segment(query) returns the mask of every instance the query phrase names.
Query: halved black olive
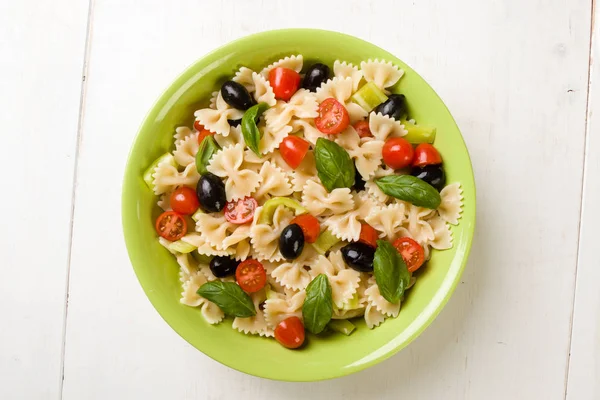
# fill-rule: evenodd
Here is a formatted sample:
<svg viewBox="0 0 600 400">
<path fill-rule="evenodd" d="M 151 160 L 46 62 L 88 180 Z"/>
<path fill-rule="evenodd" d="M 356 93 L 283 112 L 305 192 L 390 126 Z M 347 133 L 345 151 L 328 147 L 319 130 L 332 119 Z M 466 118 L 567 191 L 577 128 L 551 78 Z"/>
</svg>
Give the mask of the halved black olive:
<svg viewBox="0 0 600 400">
<path fill-rule="evenodd" d="M 283 257 L 288 260 L 297 259 L 295 258 L 299 257 L 303 249 L 305 241 L 303 232 L 300 226 L 296 224 L 292 224 L 284 228 L 280 236 L 279 245 L 279 249 Z"/>
<path fill-rule="evenodd" d="M 391 94 L 387 100 L 376 107 L 374 111 L 376 113 L 381 113 L 390 117 L 397 120 L 400 120 L 407 115 L 407 106 L 406 97 L 401 94 Z"/>
<path fill-rule="evenodd" d="M 215 277 L 219 278 L 223 278 L 234 274 L 240 262 L 228 256 L 215 256 L 210 262 L 209 266 L 211 271 Z"/>
<path fill-rule="evenodd" d="M 357 192 L 365 190 L 365 182 L 360 174 L 356 168 L 355 166 L 355 179 L 354 188 Z"/>
<path fill-rule="evenodd" d="M 196 192 L 200 205 L 205 211 L 214 212 L 219 212 L 225 207 L 226 201 L 226 197 L 225 186 L 220 178 L 213 174 L 208 173 L 201 176 L 197 185 Z"/>
<path fill-rule="evenodd" d="M 354 242 L 344 246 L 341 250 L 341 252 L 345 262 L 353 269 L 362 272 L 373 272 L 373 265 L 375 250 L 373 247 L 361 242 Z"/>
<path fill-rule="evenodd" d="M 221 89 L 221 93 L 224 101 L 232 107 L 241 110 L 246 110 L 255 104 L 255 102 L 253 98 L 245 87 L 239 83 L 232 81 L 227 81 L 222 85 Z"/>
<path fill-rule="evenodd" d="M 329 67 L 321 63 L 316 63 L 311 66 L 307 71 L 304 78 L 303 82 L 302 87 L 312 92 L 315 92 L 317 88 L 321 86 L 322 83 L 326 82 L 329 78 Z"/>
<path fill-rule="evenodd" d="M 227 120 L 229 124 L 231 127 L 235 127 L 239 126 L 241 122 L 241 117 L 240 119 L 234 120 L 229 119 Z"/>
<path fill-rule="evenodd" d="M 445 173 L 441 164 L 437 165 L 427 165 L 423 167 L 413 167 L 410 174 L 428 183 L 432 186 L 439 191 L 441 191 L 445 185 L 446 181 Z"/>
</svg>

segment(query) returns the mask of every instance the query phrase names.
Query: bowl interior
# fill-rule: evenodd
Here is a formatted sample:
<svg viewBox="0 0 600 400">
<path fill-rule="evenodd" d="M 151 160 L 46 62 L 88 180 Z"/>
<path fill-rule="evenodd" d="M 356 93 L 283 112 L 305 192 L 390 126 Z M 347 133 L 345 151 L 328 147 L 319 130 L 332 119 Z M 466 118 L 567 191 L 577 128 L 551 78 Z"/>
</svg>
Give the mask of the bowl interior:
<svg viewBox="0 0 600 400">
<path fill-rule="evenodd" d="M 327 31 L 297 29 L 259 33 L 233 42 L 202 58 L 184 72 L 159 99 L 145 119 L 130 154 L 123 186 L 123 220 L 125 239 L 134 270 L 147 296 L 166 322 L 188 342 L 215 360 L 241 371 L 266 378 L 294 381 L 320 380 L 345 375 L 365 368 L 388 357 L 408 344 L 432 321 L 448 299 L 459 279 L 471 245 L 475 218 L 475 189 L 469 156 L 458 128 L 442 101 L 424 80 L 405 64 L 391 54 L 369 43 L 350 36 Z M 444 159 L 448 182 L 462 182 L 464 200 L 463 217 L 459 225 L 453 228 L 454 246 L 451 250 L 435 252 L 427 266 L 419 273 L 416 285 L 408 294 L 398 318 L 390 319 L 374 330 L 369 330 L 362 321 L 358 323 L 358 328 L 351 336 L 333 335 L 318 338 L 309 336 L 307 345 L 302 351 L 288 351 L 271 339 L 244 335 L 231 328 L 231 319 L 213 327 L 204 321 L 198 310 L 179 304 L 181 290 L 176 260 L 157 242 L 153 222 L 158 212 L 155 197 L 142 180 L 142 173 L 152 161 L 172 147 L 174 128 L 181 125 L 192 126 L 194 110 L 207 106 L 210 95 L 242 65 L 257 70 L 282 57 L 291 54 L 304 54 L 305 66 L 316 60 L 332 66 L 335 58 L 358 64 L 363 60 L 378 58 L 391 61 L 404 69 L 405 74 L 393 91 L 405 94 L 410 102 L 410 115 L 421 124 L 435 126 L 437 130 L 436 146 Z"/>
</svg>

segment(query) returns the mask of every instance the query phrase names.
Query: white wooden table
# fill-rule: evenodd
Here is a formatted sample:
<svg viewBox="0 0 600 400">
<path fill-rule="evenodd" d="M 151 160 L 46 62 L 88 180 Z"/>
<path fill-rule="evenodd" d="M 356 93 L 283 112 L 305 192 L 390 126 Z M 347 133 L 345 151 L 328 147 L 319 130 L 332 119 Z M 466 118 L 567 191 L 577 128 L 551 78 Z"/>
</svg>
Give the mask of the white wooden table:
<svg viewBox="0 0 600 400">
<path fill-rule="evenodd" d="M 0 255 L 0 399 L 303 399 L 307 398 L 348 399 L 600 399 L 600 259 L 596 254 L 600 230 L 600 13 L 592 0 L 410 1 L 382 0 L 226 1 L 166 0 L 0 0 L 0 156 L 3 179 Z M 191 347 L 165 324 L 142 292 L 128 260 L 121 231 L 120 194 L 126 156 L 142 118 L 163 89 L 196 58 L 229 41 L 254 32 L 292 26 L 337 30 L 364 38 L 396 54 L 425 77 L 446 102 L 460 126 L 472 156 L 478 192 L 478 225 L 472 253 L 460 286 L 440 316 L 413 344 L 386 362 L 350 377 L 310 384 L 274 382 L 241 374 L 217 363 Z"/>
</svg>

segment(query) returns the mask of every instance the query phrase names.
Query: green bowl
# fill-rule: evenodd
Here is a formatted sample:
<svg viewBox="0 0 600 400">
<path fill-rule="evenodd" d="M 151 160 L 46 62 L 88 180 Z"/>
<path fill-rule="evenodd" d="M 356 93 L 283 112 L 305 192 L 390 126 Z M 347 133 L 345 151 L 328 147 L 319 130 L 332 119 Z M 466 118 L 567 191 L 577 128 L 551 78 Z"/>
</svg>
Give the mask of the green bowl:
<svg viewBox="0 0 600 400">
<path fill-rule="evenodd" d="M 374 45 L 354 37 L 334 32 L 308 29 L 290 29 L 258 33 L 232 42 L 201 58 L 176 79 L 153 106 L 143 123 L 132 148 L 126 168 L 123 186 L 122 213 L 125 240 L 134 270 L 148 298 L 167 323 L 188 342 L 213 359 L 242 372 L 271 379 L 290 381 L 314 381 L 343 376 L 369 367 L 391 356 L 409 344 L 430 324 L 445 305 L 458 283 L 470 250 L 475 224 L 475 185 L 468 151 L 458 128 L 446 106 L 433 90 L 417 73 L 396 57 Z M 436 146 L 443 156 L 448 182 L 461 182 L 464 192 L 464 211 L 459 225 L 452 228 L 454 239 L 453 249 L 434 252 L 429 264 L 419 274 L 416 286 L 409 292 L 398 317 L 389 319 L 376 329 L 370 331 L 362 321 L 358 323 L 357 330 L 349 336 L 339 334 L 322 337 L 309 336 L 307 345 L 300 351 L 288 351 L 272 339 L 245 335 L 233 329 L 229 319 L 214 327 L 206 323 L 197 309 L 180 304 L 181 285 L 178 279 L 178 266 L 174 258 L 158 242 L 153 223 L 158 213 L 156 198 L 143 181 L 142 174 L 153 160 L 173 147 L 174 128 L 181 125 L 192 126 L 194 110 L 207 105 L 211 94 L 242 65 L 258 70 L 282 57 L 291 54 L 304 54 L 306 65 L 318 60 L 331 66 L 338 59 L 358 64 L 363 60 L 378 58 L 391 61 L 404 69 L 405 74 L 393 91 L 405 94 L 410 102 L 410 113 L 420 124 L 436 126 L 437 130 Z"/>
</svg>

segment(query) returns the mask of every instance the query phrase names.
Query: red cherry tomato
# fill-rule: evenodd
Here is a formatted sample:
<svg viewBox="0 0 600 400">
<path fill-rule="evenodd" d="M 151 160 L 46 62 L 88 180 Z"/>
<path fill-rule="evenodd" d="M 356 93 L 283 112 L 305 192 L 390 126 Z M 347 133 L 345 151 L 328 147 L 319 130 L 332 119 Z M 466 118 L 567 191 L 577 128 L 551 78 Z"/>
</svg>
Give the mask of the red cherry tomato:
<svg viewBox="0 0 600 400">
<path fill-rule="evenodd" d="M 425 259 L 424 250 L 422 246 L 412 239 L 408 237 L 401 237 L 396 240 L 393 244 L 394 246 L 402 256 L 407 266 L 409 272 L 413 272 L 420 268 L 423 264 Z"/>
<path fill-rule="evenodd" d="M 160 236 L 170 241 L 176 241 L 183 237 L 187 232 L 187 225 L 186 221 L 182 215 L 174 211 L 167 211 L 160 215 L 157 220 L 155 226 L 157 231 Z"/>
<path fill-rule="evenodd" d="M 287 318 L 278 324 L 274 331 L 274 335 L 277 341 L 286 348 L 295 349 L 299 347 L 304 343 L 305 337 L 305 330 L 302 321 L 297 316 L 293 316 Z"/>
<path fill-rule="evenodd" d="M 300 75 L 295 71 L 291 69 L 282 67 L 277 67 L 270 70 L 269 75 L 269 82 L 274 92 L 276 98 L 287 102 L 298 89 L 301 79 Z"/>
<path fill-rule="evenodd" d="M 286 136 L 280 145 L 279 148 L 282 157 L 291 168 L 296 169 L 300 164 L 306 155 L 308 151 L 310 144 L 305 140 L 299 137 L 293 136 Z"/>
<path fill-rule="evenodd" d="M 414 153 L 414 157 L 412 165 L 422 167 L 428 165 L 434 165 L 441 164 L 442 160 L 441 156 L 437 150 L 434 146 L 428 143 L 421 143 L 415 148 Z"/>
<path fill-rule="evenodd" d="M 402 138 L 390 138 L 385 143 L 382 150 L 383 160 L 391 169 L 400 169 L 409 166 L 413 160 L 414 152 L 412 145 L 406 140 Z"/>
<path fill-rule="evenodd" d="M 215 133 L 203 128 L 203 129 L 199 131 L 198 136 L 198 143 L 201 144 L 205 137 L 209 136 L 213 136 Z"/>
<path fill-rule="evenodd" d="M 326 98 L 319 106 L 318 111 L 318 115 L 315 119 L 315 123 L 319 131 L 326 134 L 338 134 L 348 127 L 350 121 L 348 113 L 345 107 L 334 98 Z"/>
<path fill-rule="evenodd" d="M 171 208 L 176 212 L 185 215 L 190 215 L 194 213 L 199 207 L 199 203 L 196 191 L 188 187 L 180 187 L 171 194 L 170 201 Z"/>
<path fill-rule="evenodd" d="M 359 121 L 354 124 L 354 128 L 357 132 L 360 138 L 370 137 L 374 137 L 370 130 L 369 123 L 369 122 L 365 120 L 360 120 L 362 121 Z"/>
<path fill-rule="evenodd" d="M 266 284 L 266 272 L 263 266 L 259 261 L 252 259 L 248 259 L 239 264 L 236 270 L 236 280 L 239 286 L 247 293 L 253 293 L 262 289 Z"/>
<path fill-rule="evenodd" d="M 233 201 L 227 202 L 224 209 L 224 215 L 226 220 L 232 223 L 237 224 L 244 224 L 248 222 L 252 221 L 255 211 L 258 206 L 257 202 L 253 197 L 249 197 L 249 196 L 244 198 Z"/>
<path fill-rule="evenodd" d="M 369 245 L 375 248 L 377 247 L 378 233 L 373 227 L 366 223 L 362 223 L 361 226 L 359 241 Z"/>
<path fill-rule="evenodd" d="M 193 126 L 198 132 L 204 130 L 204 126 L 197 120 L 195 120 Z"/>
<path fill-rule="evenodd" d="M 304 214 L 294 218 L 290 223 L 299 225 L 303 232 L 305 242 L 310 243 L 314 243 L 317 239 L 320 233 L 320 224 L 317 218 L 310 214 Z"/>
</svg>

